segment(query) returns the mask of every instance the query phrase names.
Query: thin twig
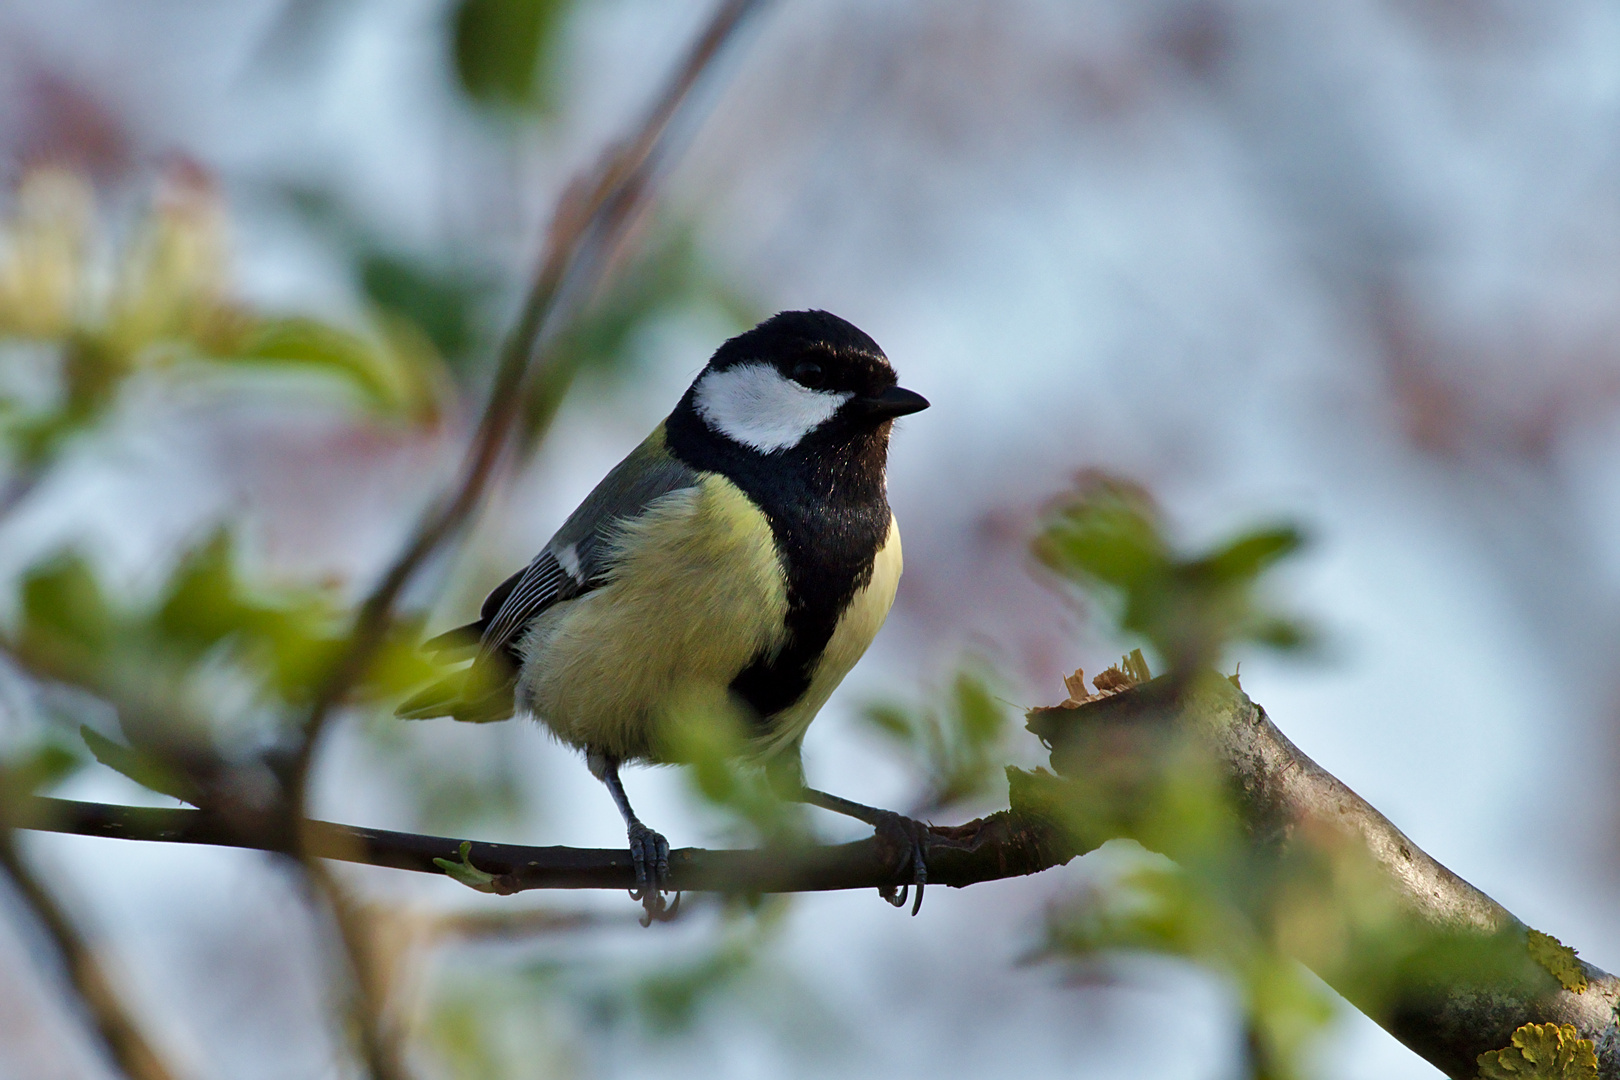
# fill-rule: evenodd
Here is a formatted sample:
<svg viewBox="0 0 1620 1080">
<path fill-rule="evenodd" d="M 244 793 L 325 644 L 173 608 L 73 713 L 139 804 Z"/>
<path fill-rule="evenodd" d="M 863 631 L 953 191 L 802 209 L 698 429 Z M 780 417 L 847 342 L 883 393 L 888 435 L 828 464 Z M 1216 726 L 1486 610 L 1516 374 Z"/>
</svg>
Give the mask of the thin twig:
<svg viewBox="0 0 1620 1080">
<path fill-rule="evenodd" d="M 504 343 L 486 405 L 452 494 L 427 512 L 409 543 L 360 607 L 344 650 L 315 697 L 285 779 L 282 821 L 297 838 L 297 852 L 315 889 L 325 897 L 353 973 L 362 1051 L 374 1076 L 383 1080 L 405 1075 L 402 1057 L 386 1023 L 381 969 L 369 960 L 373 944 L 344 889 L 318 861 L 314 841 L 301 826 L 308 816 L 310 772 L 324 732 L 334 712 L 376 656 L 393 623 L 396 602 L 419 569 L 459 533 L 483 499 L 519 419 L 526 385 L 551 374 L 557 363 L 555 351 L 547 352 L 566 302 L 587 299 L 598 284 L 628 226 L 650 197 L 657 169 L 673 154 L 669 137 L 671 122 L 742 21 L 762 0 L 724 0 L 631 138 L 607 151 L 595 168 L 580 175 L 564 191 L 553 214 L 542 258 L 515 325 Z"/>
<path fill-rule="evenodd" d="M 352 991 L 357 998 L 348 1011 L 356 1021 L 355 1041 L 370 1073 L 377 1080 L 407 1080 L 411 1076 L 404 1059 L 404 1042 L 393 1020 L 395 1012 L 389 999 L 389 981 L 376 953 L 378 943 L 360 905 L 332 874 L 329 867 L 319 859 L 304 859 L 304 871 L 311 886 L 324 900 L 352 974 Z"/>
<path fill-rule="evenodd" d="M 176 1074 L 166 1066 L 126 1009 L 98 957 L 51 894 L 20 858 L 9 830 L 0 836 L 0 867 L 16 894 L 27 904 L 58 953 L 67 976 L 82 1003 L 110 1061 L 130 1080 L 173 1080 Z"/>
<path fill-rule="evenodd" d="M 361 676 L 386 637 L 399 596 L 421 566 L 460 530 L 482 499 L 519 417 L 526 383 L 544 378 L 556 357 L 544 349 L 556 336 L 556 315 L 564 299 L 582 300 L 594 291 L 626 229 L 650 197 L 654 177 L 672 155 L 671 122 L 745 18 L 762 4 L 762 0 L 724 0 L 631 137 L 610 147 L 599 162 L 567 185 L 554 211 L 542 259 L 516 323 L 503 346 L 487 402 L 452 495 L 429 511 L 402 552 L 360 607 L 345 652 L 334 667 L 308 716 L 290 779 L 293 804 L 302 812 L 310 762 L 332 711 Z"/>
</svg>

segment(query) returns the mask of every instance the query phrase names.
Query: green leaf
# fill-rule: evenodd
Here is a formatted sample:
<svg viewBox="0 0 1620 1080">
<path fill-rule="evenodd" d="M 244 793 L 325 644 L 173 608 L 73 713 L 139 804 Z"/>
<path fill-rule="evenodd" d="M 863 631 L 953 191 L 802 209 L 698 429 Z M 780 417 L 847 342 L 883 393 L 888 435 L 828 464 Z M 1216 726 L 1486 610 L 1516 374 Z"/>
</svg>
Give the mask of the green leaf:
<svg viewBox="0 0 1620 1080">
<path fill-rule="evenodd" d="M 16 753 L 0 763 L 0 797 L 9 800 L 33 794 L 58 783 L 79 770 L 85 763 L 83 758 L 66 745 L 50 739 Z"/>
<path fill-rule="evenodd" d="M 433 397 L 438 360 L 430 345 L 412 325 L 407 333 L 398 333 L 399 323 L 382 320 L 380 341 L 303 316 L 260 319 L 243 337 L 226 359 L 272 366 L 300 367 L 334 376 L 351 385 L 368 405 L 383 412 L 412 412 L 430 416 L 436 407 Z"/>
<path fill-rule="evenodd" d="M 233 544 L 227 531 L 219 528 L 203 543 L 190 551 L 182 558 L 168 584 L 167 592 L 156 613 L 155 626 L 164 636 L 193 650 L 205 650 L 254 621 L 254 612 L 242 603 L 233 570 Z"/>
<path fill-rule="evenodd" d="M 1246 635 L 1251 640 L 1281 651 L 1289 651 L 1305 649 L 1314 646 L 1319 641 L 1310 628 L 1293 620 L 1282 618 L 1263 618 L 1252 623 Z"/>
<path fill-rule="evenodd" d="M 392 389 L 379 371 L 370 344 L 355 334 L 303 316 L 267 319 L 256 327 L 243 344 L 239 353 L 239 358 L 275 364 L 299 365 L 328 370 L 352 380 L 368 396 L 377 401 L 386 401 Z"/>
<path fill-rule="evenodd" d="M 421 685 L 442 671 L 442 666 L 420 648 L 421 620 L 402 620 L 394 626 L 354 690 L 357 699 L 371 701 L 396 699 L 406 691 Z"/>
<path fill-rule="evenodd" d="M 1166 573 L 1171 565 L 1170 552 L 1161 535 L 1150 504 L 1140 494 L 1118 486 L 1104 486 L 1062 509 L 1037 543 L 1037 554 L 1053 568 L 1072 575 L 1077 573 L 1115 587 L 1130 588 Z"/>
<path fill-rule="evenodd" d="M 863 718 L 884 735 L 903 745 L 909 745 L 915 742 L 917 738 L 915 729 L 909 714 L 899 706 L 885 704 L 868 706 L 863 712 Z"/>
<path fill-rule="evenodd" d="M 166 642 L 193 656 L 228 641 L 237 655 L 252 665 L 276 694 L 287 701 L 305 701 L 328 671 L 339 644 L 334 610 L 324 597 L 310 590 L 283 589 L 255 596 L 242 581 L 235 566 L 234 547 L 227 531 L 222 528 L 184 557 L 172 577 L 152 624 Z M 389 649 L 391 660 L 399 649 Z"/>
<path fill-rule="evenodd" d="M 899 746 L 927 778 L 927 806 L 941 807 L 974 797 L 986 790 L 1002 773 L 992 758 L 1005 730 L 1007 710 L 992 692 L 990 683 L 976 666 L 968 665 L 958 672 L 938 707 L 910 708 L 893 704 L 870 705 L 862 712 L 865 720 Z"/>
<path fill-rule="evenodd" d="M 1283 649 L 1299 648 L 1309 640 L 1305 629 L 1264 609 L 1256 588 L 1261 575 L 1278 561 L 1299 548 L 1302 534 L 1292 526 L 1274 526 L 1247 532 L 1204 555 L 1188 558 L 1178 553 L 1168 539 L 1151 498 L 1139 488 L 1123 481 L 1093 478 L 1052 515 L 1034 545 L 1034 553 L 1055 572 L 1100 595 L 1111 606 L 1120 630 L 1146 638 L 1167 668 L 1184 671 L 1214 665 L 1230 642 L 1245 640 Z"/>
<path fill-rule="evenodd" d="M 58 556 L 26 572 L 21 589 L 22 627 L 20 636 L 25 649 L 44 660 L 47 667 L 61 675 L 95 672 L 115 644 L 121 619 L 103 592 L 86 560 L 73 553 Z"/>
<path fill-rule="evenodd" d="M 669 1034 L 690 1029 L 704 1006 L 728 990 L 736 989 L 737 983 L 751 971 L 756 959 L 756 950 L 751 943 L 730 941 L 721 944 L 712 953 L 693 962 L 645 977 L 637 987 L 636 1000 L 641 1015 L 653 1032 Z"/>
<path fill-rule="evenodd" d="M 87 726 L 81 726 L 79 734 L 96 760 L 147 789 L 196 805 L 198 797 L 192 785 L 159 759 L 142 750 L 124 746 L 104 736 Z"/>
<path fill-rule="evenodd" d="M 453 16 L 452 30 L 455 70 L 462 89 L 479 104 L 511 107 L 543 105 L 545 62 L 568 6 L 565 0 L 461 0 Z"/>
<path fill-rule="evenodd" d="M 375 303 L 413 321 L 444 357 L 452 358 L 463 357 L 475 340 L 474 309 L 486 290 L 466 276 L 438 272 L 421 262 L 373 250 L 360 259 L 361 284 L 367 294 Z"/>
<path fill-rule="evenodd" d="M 976 748 L 984 747 L 999 739 L 1006 722 L 1006 711 L 992 695 L 986 681 L 970 672 L 964 671 L 957 675 L 954 686 L 954 698 L 956 725 L 967 745 Z"/>
<path fill-rule="evenodd" d="M 1282 558 L 1297 551 L 1304 542 L 1303 533 L 1291 526 L 1279 526 L 1244 534 L 1199 562 L 1215 584 L 1239 583 L 1251 581 Z"/>
</svg>

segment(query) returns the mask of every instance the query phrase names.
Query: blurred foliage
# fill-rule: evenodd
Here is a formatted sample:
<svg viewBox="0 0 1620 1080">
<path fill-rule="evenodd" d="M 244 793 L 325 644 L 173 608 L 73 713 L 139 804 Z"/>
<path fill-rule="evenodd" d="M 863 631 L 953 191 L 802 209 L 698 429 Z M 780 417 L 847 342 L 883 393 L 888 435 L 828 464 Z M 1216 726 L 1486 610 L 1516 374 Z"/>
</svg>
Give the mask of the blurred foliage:
<svg viewBox="0 0 1620 1080">
<path fill-rule="evenodd" d="M 519 821 L 528 807 L 521 772 L 525 762 L 512 746 L 522 732 L 483 730 L 476 741 L 459 739 L 450 747 L 434 739 L 425 739 L 384 711 L 378 711 L 365 726 L 368 747 L 377 755 L 377 762 L 410 796 L 408 810 L 412 828 L 445 835 L 471 835 L 477 829 Z"/>
<path fill-rule="evenodd" d="M 737 841 L 785 847 L 807 844 L 811 838 L 803 805 L 782 800 L 766 769 L 751 762 L 748 735 L 749 719 L 732 710 L 709 710 L 694 708 L 678 712 L 668 726 L 664 751 L 668 760 L 688 766 L 682 771 L 691 791 L 704 804 L 719 811 Z"/>
<path fill-rule="evenodd" d="M 387 320 L 405 320 L 441 354 L 452 373 L 466 379 L 489 345 L 485 313 L 497 296 L 497 276 L 455 255 L 436 250 L 430 256 L 407 251 L 396 240 L 378 233 L 361 208 L 354 206 L 332 190 L 300 185 L 284 185 L 277 189 L 295 213 L 304 218 L 353 268 L 357 287 Z"/>
<path fill-rule="evenodd" d="M 1002 781 L 1004 774 L 1002 756 L 1010 710 L 992 692 L 991 674 L 983 664 L 971 664 L 958 671 L 940 705 L 914 708 L 892 703 L 872 704 L 863 711 L 865 721 L 917 762 L 926 779 L 926 792 L 916 813 L 928 813 L 983 797 Z"/>
<path fill-rule="evenodd" d="M 577 375 L 588 372 L 617 380 L 637 373 L 641 338 L 661 320 L 676 314 L 703 311 L 715 312 L 734 334 L 757 322 L 758 307 L 716 272 L 697 244 L 692 229 L 684 224 L 657 227 L 637 245 L 637 252 L 609 276 L 606 286 L 551 346 L 552 362 L 545 377 L 530 388 L 522 435 L 523 445 L 528 448 L 546 430 Z"/>
<path fill-rule="evenodd" d="M 447 969 L 434 987 L 426 1012 L 426 1039 L 452 1076 L 484 1079 L 578 1075 L 585 1039 L 598 1036 L 621 1053 L 635 1053 L 646 1042 L 694 1035 L 704 1026 L 742 1013 L 791 1040 L 833 1024 L 824 1005 L 784 966 L 776 950 L 789 908 L 784 898 L 772 897 L 759 902 L 727 901 L 720 908 L 698 901 L 685 919 L 704 919 L 700 933 L 654 944 L 638 936 L 630 953 L 593 947 L 583 950 L 563 938 L 537 938 L 527 944 L 509 943 L 498 952 L 477 948 L 447 957 Z"/>
<path fill-rule="evenodd" d="M 330 591 L 291 586 L 268 587 L 245 578 L 228 533 L 221 529 L 184 554 L 157 596 L 145 601 L 115 599 L 82 556 L 60 552 L 27 570 L 22 579 L 18 626 L 4 646 L 37 675 L 88 690 L 119 707 L 120 724 L 133 745 L 124 746 L 88 727 L 83 736 L 96 759 L 155 791 L 196 802 L 197 793 L 183 771 L 199 758 L 232 757 L 281 737 L 313 698 L 341 646 L 346 620 L 343 607 Z M 361 702 L 390 698 L 421 679 L 427 664 L 415 648 L 416 628 L 399 627 L 353 696 Z M 234 689 L 225 694 L 222 679 Z"/>
<path fill-rule="evenodd" d="M 777 897 L 745 915 L 728 918 L 722 932 L 699 951 L 699 955 L 644 974 L 631 983 L 629 993 L 622 1000 L 631 1006 L 639 1023 L 654 1036 L 692 1030 L 705 1007 L 712 1007 L 719 999 L 742 992 L 750 980 L 760 976 L 760 956 L 779 925 L 787 904 Z M 605 996 L 598 997 L 594 1011 L 600 1016 L 623 1015 L 623 1011 Z"/>
<path fill-rule="evenodd" d="M 616 391 L 623 380 L 637 376 L 647 360 L 646 339 L 665 319 L 695 313 L 713 314 L 730 332 L 739 332 L 760 319 L 760 306 L 717 270 L 699 246 L 691 224 L 654 221 L 609 275 L 604 285 L 548 347 L 550 363 L 528 388 L 520 434 L 520 454 L 533 450 L 580 375 L 595 375 Z M 355 266 L 362 291 L 385 315 L 406 321 L 443 356 L 451 371 L 464 382 L 476 381 L 491 344 L 484 314 L 500 300 L 494 275 L 442 256 L 431 259 L 405 252 L 375 234 L 360 212 L 327 191 L 289 186 L 283 192 L 293 207 L 339 245 Z"/>
<path fill-rule="evenodd" d="M 105 218 L 87 181 L 59 168 L 28 172 L 0 218 L 0 466 L 11 469 L 0 516 L 53 467 L 76 438 L 103 429 L 135 391 L 259 393 L 289 387 L 337 396 L 364 418 L 428 426 L 455 405 L 453 376 L 474 384 L 493 345 L 488 315 L 503 297 L 495 275 L 437 252 L 418 256 L 322 192 L 290 193 L 352 268 L 361 309 L 347 326 L 297 313 L 258 311 L 233 289 L 225 205 L 209 176 L 189 162 L 172 170 L 129 228 Z M 276 807 L 299 730 L 345 647 L 352 600 L 337 588 L 275 581 L 239 551 L 231 529 L 222 527 L 173 555 L 172 567 L 151 587 L 124 588 L 82 551 L 59 547 L 20 572 L 15 616 L 0 634 L 0 649 L 41 693 L 40 723 L 0 751 L 0 825 L 17 799 L 48 789 L 94 761 L 161 795 L 225 810 Z M 535 1016 L 584 1003 L 587 1024 L 633 1026 L 652 1035 L 687 1029 L 724 1001 L 751 1003 L 783 976 L 761 960 L 787 904 L 758 898 L 729 905 L 717 931 L 665 965 L 560 963 L 479 974 L 472 989 L 447 988 L 429 1021 L 430 1036 L 454 1075 L 490 1077 L 567 1073 L 569 1037 L 556 1023 L 537 1038 Z M 755 314 L 704 260 L 691 229 L 652 224 L 554 345 L 556 363 L 526 401 L 525 449 L 531 449 L 581 372 L 616 380 L 634 372 L 660 322 L 697 312 L 744 326 Z M 479 106 L 539 117 L 551 107 L 552 61 L 571 6 L 559 0 L 460 0 L 447 17 L 459 83 Z M 412 739 L 397 725 L 377 722 L 366 729 L 422 822 L 466 826 L 520 806 L 519 760 L 496 743 L 492 759 L 466 760 Z M 740 832 L 786 844 L 805 840 L 803 808 L 777 800 L 760 770 L 733 761 L 738 732 L 722 725 L 693 725 L 685 745 L 695 789 Z M 370 709 L 435 673 L 415 647 L 419 626 L 400 625 L 344 704 Z M 318 0 L 288 6 L 286 32 L 296 37 L 333 4 Z M 487 991 L 526 981 L 530 997 Z M 457 875 L 477 886 L 480 873 L 463 859 Z"/>
<path fill-rule="evenodd" d="M 437 419 L 445 386 L 440 359 L 426 339 L 384 322 L 362 332 L 301 318 L 258 314 L 231 295 L 224 212 L 212 182 L 194 166 L 173 170 L 146 215 L 123 245 L 114 246 L 103 233 L 90 184 L 75 174 L 55 168 L 36 169 L 22 178 L 10 213 L 0 223 L 0 348 L 27 344 L 49 350 L 50 386 L 21 385 L 13 376 L 0 385 L 0 434 L 20 469 L 37 470 L 49 462 L 67 438 L 93 425 L 113 405 L 124 382 L 139 372 L 201 362 L 226 371 L 300 370 L 321 374 L 348 388 L 375 414 L 422 423 Z"/>
<path fill-rule="evenodd" d="M 383 298 L 361 331 L 306 316 L 258 313 L 231 294 L 225 211 L 210 179 L 193 165 L 183 165 L 167 173 L 153 201 L 126 235 L 101 221 L 91 186 L 73 173 L 49 167 L 25 174 L 0 228 L 0 406 L 0 439 L 14 468 L 1 512 L 44 475 L 72 436 L 93 429 L 109 416 L 127 380 L 161 370 L 171 386 L 223 385 L 242 393 L 285 387 L 285 378 L 254 384 L 254 374 L 303 373 L 310 389 L 339 390 L 368 417 L 423 425 L 436 422 L 453 389 L 432 332 L 456 347 L 468 347 L 471 286 L 445 282 L 371 251 L 361 267 L 367 284 Z M 127 745 L 91 728 L 84 735 L 96 759 L 157 791 L 196 799 L 194 776 L 219 767 L 218 757 L 272 752 L 314 698 L 340 652 L 349 618 L 346 601 L 333 589 L 266 584 L 242 565 L 224 529 L 182 554 L 155 600 L 115 599 L 86 557 L 61 549 L 26 569 L 19 582 L 19 615 L 7 645 L 35 674 L 89 691 L 116 706 Z M 413 650 L 415 627 L 401 626 L 352 699 L 363 703 L 392 695 L 423 678 L 425 661 Z M 447 779 L 422 789 L 448 803 L 466 801 Z"/>
<path fill-rule="evenodd" d="M 357 259 L 361 285 L 367 297 L 380 307 L 412 321 L 442 355 L 454 365 L 464 362 L 479 341 L 476 310 L 487 298 L 490 288 L 467 270 L 443 269 L 377 247 L 360 253 Z"/>
<path fill-rule="evenodd" d="M 1074 495 L 1058 503 L 1033 546 L 1037 558 L 1060 577 L 1090 590 L 1112 608 L 1121 631 L 1144 638 L 1164 664 L 1176 672 L 1193 671 L 1217 663 L 1228 643 L 1249 641 L 1281 649 L 1298 649 L 1311 639 L 1302 624 L 1272 612 L 1260 597 L 1256 587 L 1262 574 L 1301 546 L 1302 534 L 1292 526 L 1271 526 L 1247 532 L 1203 554 L 1189 557 L 1178 554 L 1168 539 L 1157 506 L 1142 488 L 1111 478 L 1088 475 Z"/>
<path fill-rule="evenodd" d="M 20 745 L 10 747 L 0 760 L 0 823 L 16 818 L 15 808 L 20 800 L 47 790 L 76 773 L 86 763 L 82 754 L 58 732 L 46 731 L 37 733 Z"/>
<path fill-rule="evenodd" d="M 717 926 L 694 946 L 673 950 L 675 955 L 627 973 L 565 969 L 560 972 L 563 992 L 582 1004 L 593 1024 L 608 1031 L 640 1033 L 655 1038 L 692 1032 L 706 1017 L 729 1005 L 774 1014 L 779 1023 L 800 1013 L 808 1020 L 819 1014 L 815 1001 L 774 958 L 774 946 L 779 941 L 790 906 L 789 898 L 774 896 L 754 901 L 730 900 L 722 903 Z"/>
<path fill-rule="evenodd" d="M 547 109 L 552 102 L 549 60 L 555 55 L 555 41 L 571 5 L 565 0 L 459 0 L 451 11 L 451 36 L 455 73 L 463 92 L 480 105 Z"/>
<path fill-rule="evenodd" d="M 183 554 L 154 603 L 122 603 L 108 594 L 85 559 L 72 553 L 54 556 L 24 573 L 21 594 L 21 618 L 14 645 L 15 652 L 61 681 L 93 689 L 139 672 L 148 677 L 167 667 L 182 673 L 201 661 L 227 658 L 252 677 L 266 700 L 301 705 L 311 700 L 341 641 L 345 609 L 331 590 L 294 586 L 267 587 L 244 578 L 229 533 L 222 528 Z M 388 698 L 420 679 L 428 664 L 414 648 L 414 626 L 397 633 L 384 658 L 356 688 L 362 699 Z"/>
<path fill-rule="evenodd" d="M 580 1075 L 579 1049 L 554 964 L 530 962 L 524 966 L 484 962 L 467 972 L 453 970 L 440 979 L 425 1016 L 424 1040 L 443 1069 L 442 1075 L 459 1080 L 541 1080 Z"/>
<path fill-rule="evenodd" d="M 1050 917 L 1048 954 L 1076 961 L 1112 950 L 1147 950 L 1181 957 L 1224 975 L 1236 989 L 1246 1019 L 1250 1077 L 1283 1080 L 1308 1074 L 1311 1047 L 1332 1014 L 1332 994 L 1305 972 L 1305 964 L 1369 1015 L 1388 1020 L 1403 1000 L 1471 982 L 1543 992 L 1552 982 L 1521 935 L 1439 930 L 1408 915 L 1363 844 L 1336 834 L 1294 835 L 1285 856 L 1255 843 L 1237 812 L 1232 784 L 1199 732 L 1170 723 L 1172 714 L 1220 716 L 1236 685 L 1208 669 L 1234 641 L 1293 648 L 1305 639 L 1298 626 L 1271 613 L 1259 597 L 1264 572 L 1299 546 L 1299 532 L 1286 526 L 1254 530 L 1196 557 L 1178 556 L 1147 493 L 1126 483 L 1091 478 L 1055 511 L 1034 547 L 1040 560 L 1064 580 L 1101 598 L 1123 633 L 1141 636 L 1170 666 L 1170 677 L 1140 688 L 1146 703 L 1158 693 L 1161 715 L 1127 722 L 1063 725 L 1065 742 L 1054 746 L 1053 763 L 1066 783 L 1040 772 L 1011 777 L 1074 835 L 1081 851 L 1121 837 L 1146 849 L 1126 872 L 1063 903 Z M 1148 681 L 1148 665 L 1138 651 L 1093 680 L 1097 693 L 1087 693 L 1079 672 L 1066 681 L 1070 700 L 1042 714 L 1045 721 Z M 1541 952 L 1561 970 L 1574 959 L 1542 947 Z"/>
</svg>

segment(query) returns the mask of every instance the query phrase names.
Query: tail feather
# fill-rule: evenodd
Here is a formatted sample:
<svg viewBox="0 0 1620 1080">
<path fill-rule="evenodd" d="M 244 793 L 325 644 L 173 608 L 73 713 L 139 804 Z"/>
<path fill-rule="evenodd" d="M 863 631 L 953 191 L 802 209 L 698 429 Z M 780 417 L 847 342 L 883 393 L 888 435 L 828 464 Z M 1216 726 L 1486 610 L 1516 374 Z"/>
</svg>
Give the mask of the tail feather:
<svg viewBox="0 0 1620 1080">
<path fill-rule="evenodd" d="M 479 647 L 485 624 L 483 620 L 462 626 L 439 635 L 424 642 L 421 647 L 424 651 L 437 656 L 445 656 L 452 659 L 474 653 Z"/>
<path fill-rule="evenodd" d="M 512 681 L 503 679 L 492 686 L 475 664 L 433 684 L 409 698 L 396 708 L 395 714 L 399 719 L 416 720 L 449 717 L 460 722 L 483 723 L 503 721 L 512 717 L 515 707 Z"/>
</svg>

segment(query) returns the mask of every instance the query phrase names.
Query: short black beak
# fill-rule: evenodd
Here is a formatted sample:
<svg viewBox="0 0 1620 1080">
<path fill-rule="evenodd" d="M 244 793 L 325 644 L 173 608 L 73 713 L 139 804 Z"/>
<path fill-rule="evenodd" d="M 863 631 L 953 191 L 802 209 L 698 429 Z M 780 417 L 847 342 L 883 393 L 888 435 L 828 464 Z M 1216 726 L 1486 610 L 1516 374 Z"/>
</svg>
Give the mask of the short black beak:
<svg viewBox="0 0 1620 1080">
<path fill-rule="evenodd" d="M 889 419 L 919 412 L 929 407 L 929 402 L 919 394 L 895 385 L 876 397 L 858 399 L 867 415 L 875 419 Z"/>
</svg>

